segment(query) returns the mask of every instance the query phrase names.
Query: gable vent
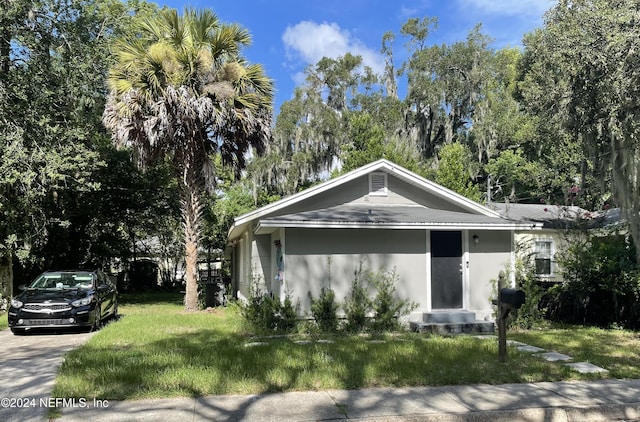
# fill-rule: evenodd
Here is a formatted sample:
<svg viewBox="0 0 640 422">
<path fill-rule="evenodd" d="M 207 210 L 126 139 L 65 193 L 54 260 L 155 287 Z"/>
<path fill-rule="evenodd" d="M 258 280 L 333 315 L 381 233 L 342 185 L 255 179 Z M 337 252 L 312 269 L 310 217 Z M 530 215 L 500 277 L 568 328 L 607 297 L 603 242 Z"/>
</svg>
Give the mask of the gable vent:
<svg viewBox="0 0 640 422">
<path fill-rule="evenodd" d="M 369 194 L 372 195 L 382 196 L 386 196 L 388 192 L 387 185 L 387 173 L 371 173 L 369 176 Z"/>
</svg>

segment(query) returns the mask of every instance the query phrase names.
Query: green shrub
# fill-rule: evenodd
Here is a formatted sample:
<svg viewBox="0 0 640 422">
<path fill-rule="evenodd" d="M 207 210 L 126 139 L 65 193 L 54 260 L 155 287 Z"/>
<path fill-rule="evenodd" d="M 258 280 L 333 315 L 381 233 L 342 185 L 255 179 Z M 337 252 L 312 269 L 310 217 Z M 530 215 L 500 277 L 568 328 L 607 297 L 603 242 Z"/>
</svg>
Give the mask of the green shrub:
<svg viewBox="0 0 640 422">
<path fill-rule="evenodd" d="M 395 268 L 390 272 L 383 269 L 376 272 L 363 270 L 362 263 L 359 267 L 355 272 L 350 291 L 345 299 L 344 306 L 346 321 L 344 327 L 345 331 L 352 333 L 368 331 L 381 332 L 398 330 L 400 326 L 400 318 L 407 315 L 419 305 L 407 299 L 399 299 L 396 294 L 399 277 Z M 369 293 L 370 289 L 375 291 L 375 295 L 371 299 Z"/>
<path fill-rule="evenodd" d="M 517 310 L 511 323 L 518 327 L 528 329 L 543 322 L 545 317 L 546 309 L 542 300 L 546 290 L 542 287 L 539 275 L 536 272 L 535 265 L 530 257 L 525 259 L 517 259 L 515 265 L 515 271 L 516 287 L 525 292 L 525 302 L 520 309 Z"/>
<path fill-rule="evenodd" d="M 596 236 L 590 233 L 568 238 L 568 249 L 558 259 L 563 269 L 564 283 L 548 294 L 548 317 L 553 320 L 597 325 L 602 327 L 619 326 L 634 329 L 640 328 L 640 269 L 636 260 L 635 246 L 629 236 L 613 232 L 607 235 L 601 234 Z"/>
<path fill-rule="evenodd" d="M 345 299 L 344 306 L 346 321 L 344 329 L 348 332 L 364 332 L 368 327 L 368 317 L 371 312 L 372 308 L 371 300 L 369 299 L 367 282 L 368 278 L 368 272 L 363 272 L 361 263 L 359 267 L 355 272 L 350 291 Z"/>
<path fill-rule="evenodd" d="M 242 307 L 242 315 L 248 323 L 252 329 L 259 333 L 274 333 L 272 332 L 287 333 L 292 332 L 296 327 L 298 306 L 293 305 L 290 294 L 286 295 L 283 302 L 269 294 L 261 291 L 257 282 L 254 282 L 250 288 L 250 296 L 247 302 Z"/>
<path fill-rule="evenodd" d="M 376 295 L 372 301 L 373 319 L 371 327 L 373 331 L 380 332 L 398 330 L 400 327 L 399 317 L 405 316 L 417 308 L 417 304 L 406 299 L 404 300 L 398 299 L 396 293 L 397 289 L 396 286 L 399 280 L 399 276 L 395 268 L 392 272 L 381 270 L 375 273 L 369 273 L 370 281 L 376 289 Z"/>
<path fill-rule="evenodd" d="M 319 299 L 311 299 L 311 313 L 319 329 L 323 332 L 333 332 L 337 330 L 338 326 L 338 322 L 337 311 L 339 307 L 335 299 L 335 292 L 329 287 L 322 287 L 321 289 Z"/>
<path fill-rule="evenodd" d="M 277 311 L 278 319 L 276 322 L 276 330 L 280 332 L 289 333 L 293 332 L 296 328 L 298 323 L 298 316 L 299 304 L 294 305 L 290 294 L 287 293 L 282 303 L 275 301 L 279 304 Z"/>
<path fill-rule="evenodd" d="M 254 295 L 251 295 L 246 303 L 242 305 L 242 315 L 252 329 L 258 332 L 265 332 L 275 329 L 275 312 L 272 299 L 267 294 L 258 294 Z"/>
</svg>

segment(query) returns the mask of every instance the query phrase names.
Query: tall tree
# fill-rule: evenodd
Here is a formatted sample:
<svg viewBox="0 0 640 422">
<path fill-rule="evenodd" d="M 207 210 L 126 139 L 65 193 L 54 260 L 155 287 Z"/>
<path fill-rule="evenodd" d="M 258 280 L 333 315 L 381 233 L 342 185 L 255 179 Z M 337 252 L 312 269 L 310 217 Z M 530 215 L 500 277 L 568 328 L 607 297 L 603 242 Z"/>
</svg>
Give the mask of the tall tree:
<svg viewBox="0 0 640 422">
<path fill-rule="evenodd" d="M 616 201 L 624 210 L 629 223 L 630 232 L 636 244 L 640 244 L 640 151 L 640 90 L 640 25 L 638 21 L 640 5 L 636 0 L 559 0 L 556 6 L 548 12 L 544 28 L 530 35 L 525 41 L 529 67 L 522 84 L 526 102 L 542 116 L 558 120 L 568 135 L 579 141 L 588 159 L 583 165 L 583 174 L 590 169 L 604 181 L 608 180 L 606 174 L 611 174 L 612 187 Z"/>
<path fill-rule="evenodd" d="M 333 59 L 325 57 L 305 70 L 306 80 L 303 86 L 297 87 L 293 98 L 283 104 L 276 122 L 274 134 L 274 142 L 270 151 L 270 158 L 254 165 L 254 170 L 258 170 L 256 182 L 274 185 L 281 194 L 291 194 L 307 184 L 327 175 L 335 166 L 342 150 L 348 141 L 349 114 L 353 111 L 358 92 L 363 89 L 363 81 L 375 79 L 370 69 L 362 66 L 362 58 L 348 53 L 343 56 Z"/>
<path fill-rule="evenodd" d="M 111 90 L 102 120 L 111 133 L 116 145 L 132 147 L 141 167 L 163 157 L 170 157 L 178 181 L 181 194 L 185 242 L 186 281 L 185 310 L 190 311 L 198 309 L 197 265 L 200 223 L 204 205 L 202 193 L 214 190 L 216 170 L 212 158 L 213 153 L 220 152 L 223 164 L 233 167 L 237 176 L 245 165 L 245 155 L 252 147 L 257 154 L 262 152 L 271 135 L 271 106 L 273 94 L 273 83 L 264 73 L 260 65 L 247 63 L 241 55 L 241 47 L 249 44 L 251 40 L 248 31 L 238 25 L 221 23 L 211 10 L 196 10 L 186 9 L 182 15 L 171 9 L 165 9 L 151 19 L 142 19 L 139 28 L 139 36 L 126 38 L 115 46 L 114 51 L 117 62 L 111 70 L 108 79 Z"/>
<path fill-rule="evenodd" d="M 131 7 L 118 0 L 12 0 L 0 2 L 0 272 L 1 284 L 12 286 L 12 264 L 17 256 L 22 265 L 42 266 L 46 259 L 33 253 L 57 233 L 70 230 L 69 209 L 62 209 L 59 198 L 67 193 L 87 193 L 98 186 L 92 175 L 102 162 L 93 142 L 105 135 L 100 120 L 104 104 L 104 75 L 108 66 L 108 45 L 110 37 L 127 26 L 129 10 L 146 7 L 142 1 Z M 53 205 L 62 211 L 54 216 L 51 212 Z"/>
<path fill-rule="evenodd" d="M 441 147 L 439 151 L 439 157 L 438 166 L 435 173 L 435 178 L 436 182 L 466 197 L 475 201 L 479 201 L 481 196 L 478 187 L 472 183 L 472 174 L 475 173 L 472 168 L 473 161 L 469 149 L 464 144 L 458 143 L 451 143 Z"/>
<path fill-rule="evenodd" d="M 379 159 L 384 158 L 424 176 L 426 175 L 426 169 L 421 164 L 417 151 L 413 148 L 407 148 L 407 144 L 396 137 L 390 137 L 386 134 L 382 123 L 376 122 L 370 114 L 366 112 L 358 111 L 351 114 L 349 120 L 349 142 L 341 153 L 341 172 L 346 172 L 357 168 Z"/>
<path fill-rule="evenodd" d="M 407 108 L 406 115 L 407 134 L 419 147 L 425 159 L 433 157 L 439 146 L 456 141 L 466 141 L 467 133 L 473 122 L 474 114 L 479 102 L 485 94 L 490 74 L 493 52 L 489 48 L 490 38 L 481 32 L 481 26 L 477 25 L 469 33 L 466 41 L 457 42 L 451 45 L 427 46 L 426 41 L 429 33 L 437 27 L 437 20 L 433 18 L 411 18 L 401 27 L 401 34 L 409 38 L 410 57 L 402 66 L 401 73 L 406 73 L 408 80 Z"/>
</svg>

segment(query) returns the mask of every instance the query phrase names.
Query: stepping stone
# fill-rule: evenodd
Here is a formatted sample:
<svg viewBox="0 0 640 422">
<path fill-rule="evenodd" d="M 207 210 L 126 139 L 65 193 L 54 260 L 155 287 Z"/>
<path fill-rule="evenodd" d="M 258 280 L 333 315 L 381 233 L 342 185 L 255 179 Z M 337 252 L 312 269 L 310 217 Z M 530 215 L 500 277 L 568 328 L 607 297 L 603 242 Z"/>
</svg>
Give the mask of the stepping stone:
<svg viewBox="0 0 640 422">
<path fill-rule="evenodd" d="M 312 343 L 311 341 L 307 340 L 298 340 L 293 342 L 296 344 L 302 345 L 306 345 Z"/>
<path fill-rule="evenodd" d="M 597 373 L 610 372 L 605 369 L 592 364 L 587 362 L 578 362 L 576 363 L 566 363 L 565 365 L 570 367 L 572 369 L 577 371 L 581 373 Z"/>
<path fill-rule="evenodd" d="M 527 344 L 513 340 L 507 340 L 507 344 L 509 345 L 516 346 L 527 346 Z"/>
<path fill-rule="evenodd" d="M 544 349 L 535 346 L 527 345 L 522 345 L 524 346 L 519 346 L 518 345 L 517 350 L 524 352 L 535 353 L 544 352 Z"/>
<path fill-rule="evenodd" d="M 253 347 L 265 345 L 268 344 L 265 342 L 253 342 L 249 343 L 245 343 L 244 346 L 245 347 Z"/>
<path fill-rule="evenodd" d="M 324 340 L 320 339 L 322 340 L 317 340 L 317 343 L 326 344 L 331 344 L 335 342 L 332 340 Z"/>
<path fill-rule="evenodd" d="M 483 340 L 496 340 L 497 338 L 497 336 L 493 335 L 478 335 L 473 337 Z"/>
<path fill-rule="evenodd" d="M 573 358 L 567 355 L 562 354 L 557 352 L 546 352 L 548 353 L 544 353 L 537 355 L 548 361 L 553 361 L 551 362 L 560 361 L 566 361 L 573 360 Z"/>
<path fill-rule="evenodd" d="M 386 343 L 386 341 L 384 340 L 368 340 L 367 343 L 375 344 L 379 344 Z"/>
</svg>

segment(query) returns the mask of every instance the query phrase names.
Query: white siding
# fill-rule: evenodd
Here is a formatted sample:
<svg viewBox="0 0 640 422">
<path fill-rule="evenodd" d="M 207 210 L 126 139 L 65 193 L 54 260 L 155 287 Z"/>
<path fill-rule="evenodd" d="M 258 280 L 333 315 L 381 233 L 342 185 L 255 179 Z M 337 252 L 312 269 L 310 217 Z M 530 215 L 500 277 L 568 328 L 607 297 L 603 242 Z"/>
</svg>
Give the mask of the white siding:
<svg viewBox="0 0 640 422">
<path fill-rule="evenodd" d="M 497 280 L 500 271 L 508 271 L 511 265 L 511 231 L 470 231 L 468 235 L 469 241 L 469 253 L 468 272 L 469 276 L 468 305 L 468 310 L 475 312 L 478 319 L 493 319 L 493 309 L 490 301 L 493 285 L 492 280 Z M 474 235 L 479 237 L 476 244 L 473 239 Z"/>
<path fill-rule="evenodd" d="M 361 263 L 364 269 L 375 271 L 383 269 L 389 271 L 396 270 L 399 276 L 397 291 L 400 298 L 408 298 L 421 306 L 426 306 L 427 297 L 426 280 L 426 247 L 424 230 L 358 230 L 286 229 L 286 264 L 285 269 L 287 285 L 294 298 L 299 298 L 302 312 L 308 312 L 310 308 L 311 298 L 317 298 L 323 286 L 330 286 L 335 291 L 337 300 L 341 302 L 347 295 L 356 272 Z"/>
</svg>

